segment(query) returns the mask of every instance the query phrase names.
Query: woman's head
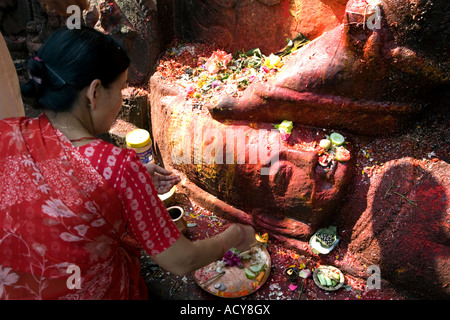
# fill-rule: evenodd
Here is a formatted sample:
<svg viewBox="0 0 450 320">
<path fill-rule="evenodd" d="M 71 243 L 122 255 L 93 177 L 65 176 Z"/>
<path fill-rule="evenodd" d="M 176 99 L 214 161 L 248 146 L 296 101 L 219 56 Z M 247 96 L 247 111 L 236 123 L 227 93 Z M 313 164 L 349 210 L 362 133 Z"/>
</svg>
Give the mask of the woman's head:
<svg viewBox="0 0 450 320">
<path fill-rule="evenodd" d="M 83 27 L 79 29 L 70 29 L 64 28 L 53 33 L 42 46 L 35 57 L 27 61 L 27 66 L 31 79 L 22 89 L 24 96 L 36 98 L 36 107 L 57 111 L 67 111 L 72 107 L 82 90 L 90 85 L 97 78 L 106 89 L 129 68 L 130 60 L 122 46 L 109 36 L 88 27 Z"/>
</svg>

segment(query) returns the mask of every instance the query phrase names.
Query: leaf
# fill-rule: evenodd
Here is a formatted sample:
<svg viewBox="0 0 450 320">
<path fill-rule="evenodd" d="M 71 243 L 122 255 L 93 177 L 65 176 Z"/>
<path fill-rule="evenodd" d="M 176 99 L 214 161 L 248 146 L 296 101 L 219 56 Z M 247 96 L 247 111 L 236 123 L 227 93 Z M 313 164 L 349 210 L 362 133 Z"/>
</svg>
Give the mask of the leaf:
<svg viewBox="0 0 450 320">
<path fill-rule="evenodd" d="M 251 56 L 255 56 L 255 55 L 260 58 L 262 57 L 262 56 L 261 52 L 259 48 L 254 48 L 256 49 L 252 49 L 248 51 L 247 50 L 246 56 L 250 57 Z"/>
<path fill-rule="evenodd" d="M 65 241 L 70 242 L 74 242 L 83 240 L 83 239 L 79 237 L 74 235 L 67 232 L 64 232 L 60 234 L 60 238 Z"/>
</svg>

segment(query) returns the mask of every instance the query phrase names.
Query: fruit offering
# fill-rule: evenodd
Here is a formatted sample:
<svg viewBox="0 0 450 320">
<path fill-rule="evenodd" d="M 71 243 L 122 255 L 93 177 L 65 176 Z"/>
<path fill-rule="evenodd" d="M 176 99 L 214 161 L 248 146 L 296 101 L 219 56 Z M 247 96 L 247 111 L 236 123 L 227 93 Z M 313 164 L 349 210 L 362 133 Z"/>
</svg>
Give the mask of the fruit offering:
<svg viewBox="0 0 450 320">
<path fill-rule="evenodd" d="M 336 236 L 325 233 L 318 233 L 316 236 L 321 244 L 326 247 L 331 247 L 334 243 L 336 239 Z"/>
<path fill-rule="evenodd" d="M 341 146 L 345 141 L 345 140 L 344 136 L 336 132 L 334 132 L 330 134 L 330 139 L 333 144 L 337 146 Z"/>
<path fill-rule="evenodd" d="M 248 279 L 255 279 L 260 273 L 265 271 L 266 267 L 266 265 L 264 264 L 254 264 L 249 267 L 244 269 L 245 274 Z"/>
<path fill-rule="evenodd" d="M 323 139 L 320 140 L 319 145 L 320 149 L 318 154 L 319 156 L 319 164 L 325 167 L 332 165 L 337 161 L 342 162 L 349 161 L 351 157 L 350 151 L 346 148 L 344 144 L 346 144 L 345 137 L 339 133 L 334 132 L 329 135 L 325 135 Z"/>
<path fill-rule="evenodd" d="M 314 275 L 314 280 L 318 286 L 325 290 L 337 290 L 343 285 L 344 279 L 342 272 L 338 269 L 334 267 L 330 266 L 321 266 L 315 270 Z"/>
<path fill-rule="evenodd" d="M 327 228 L 322 228 L 318 230 L 315 234 L 315 236 L 317 240 L 323 247 L 328 248 L 332 246 L 336 241 L 338 239 L 337 236 L 337 229 L 335 226 L 331 226 Z"/>
</svg>

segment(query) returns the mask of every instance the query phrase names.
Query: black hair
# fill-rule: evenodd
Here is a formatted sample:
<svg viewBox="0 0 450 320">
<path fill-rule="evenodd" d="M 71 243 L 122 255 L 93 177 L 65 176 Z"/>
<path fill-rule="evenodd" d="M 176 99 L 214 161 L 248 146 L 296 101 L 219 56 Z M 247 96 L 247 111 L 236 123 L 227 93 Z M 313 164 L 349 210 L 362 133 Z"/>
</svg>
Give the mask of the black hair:
<svg viewBox="0 0 450 320">
<path fill-rule="evenodd" d="M 30 75 L 30 81 L 22 86 L 22 94 L 26 97 L 35 97 L 35 108 L 44 108 L 56 111 L 62 111 L 70 109 L 73 105 L 82 89 L 89 85 L 94 79 L 100 79 L 103 86 L 107 87 L 117 79 L 130 66 L 130 60 L 124 48 L 110 36 L 89 27 L 84 26 L 79 29 L 62 28 L 51 35 L 40 48 L 35 57 L 27 60 L 25 65 Z"/>
</svg>

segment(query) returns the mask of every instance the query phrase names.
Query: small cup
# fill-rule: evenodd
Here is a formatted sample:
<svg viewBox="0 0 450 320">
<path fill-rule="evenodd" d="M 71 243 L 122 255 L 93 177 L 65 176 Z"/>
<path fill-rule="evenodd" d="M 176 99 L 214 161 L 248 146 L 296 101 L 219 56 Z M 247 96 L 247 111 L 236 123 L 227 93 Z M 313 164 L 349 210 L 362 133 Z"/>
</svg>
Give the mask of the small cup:
<svg viewBox="0 0 450 320">
<path fill-rule="evenodd" d="M 167 210 L 173 221 L 176 225 L 180 231 L 180 232 L 184 234 L 187 230 L 187 224 L 183 217 L 184 213 L 184 209 L 182 207 L 178 206 L 172 206 L 167 209 Z"/>
</svg>

